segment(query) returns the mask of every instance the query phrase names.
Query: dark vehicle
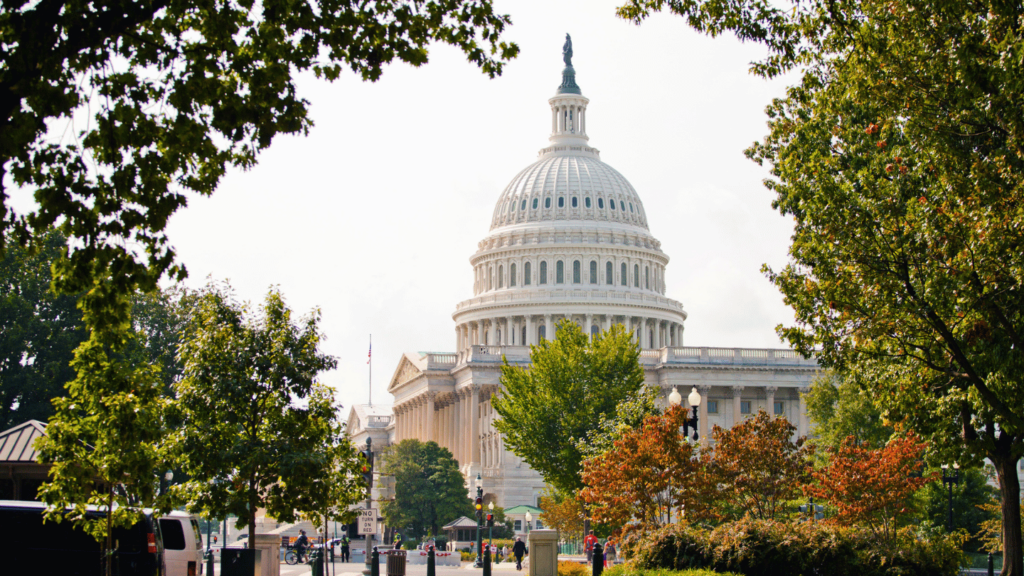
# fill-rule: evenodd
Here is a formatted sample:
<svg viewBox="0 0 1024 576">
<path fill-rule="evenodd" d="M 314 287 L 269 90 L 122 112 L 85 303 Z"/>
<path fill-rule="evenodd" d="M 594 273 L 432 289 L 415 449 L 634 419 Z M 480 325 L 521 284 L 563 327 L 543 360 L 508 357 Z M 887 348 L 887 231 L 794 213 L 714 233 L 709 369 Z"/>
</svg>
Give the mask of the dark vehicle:
<svg viewBox="0 0 1024 576">
<path fill-rule="evenodd" d="M 4 560 L 4 573 L 46 576 L 103 576 L 103 549 L 94 538 L 68 521 L 43 523 L 44 503 L 28 501 L 0 501 L 0 555 Z M 129 529 L 114 529 L 113 539 L 118 550 L 113 571 L 120 576 L 162 576 L 166 574 L 163 546 L 158 524 L 149 513 L 143 519 Z M 89 516 L 101 518 L 105 515 L 90 507 Z"/>
</svg>

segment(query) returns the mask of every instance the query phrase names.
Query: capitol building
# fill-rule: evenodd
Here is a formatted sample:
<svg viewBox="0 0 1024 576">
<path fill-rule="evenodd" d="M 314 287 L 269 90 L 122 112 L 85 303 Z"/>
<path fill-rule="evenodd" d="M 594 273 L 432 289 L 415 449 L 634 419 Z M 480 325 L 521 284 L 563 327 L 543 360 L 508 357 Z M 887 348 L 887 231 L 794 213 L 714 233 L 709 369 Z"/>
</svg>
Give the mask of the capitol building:
<svg viewBox="0 0 1024 576">
<path fill-rule="evenodd" d="M 648 386 L 655 387 L 664 406 L 674 387 L 685 397 L 694 386 L 704 399 L 699 408 L 699 434 L 705 440 L 712 425 L 728 427 L 760 409 L 787 417 L 805 435 L 809 426 L 800 395 L 818 372 L 817 364 L 788 349 L 714 348 L 684 345 L 687 313 L 682 303 L 667 296 L 669 256 L 650 230 L 642 198 L 624 176 L 602 160 L 587 133 L 588 100 L 577 85 L 569 48 L 561 84 L 550 99 L 550 137 L 534 162 L 515 175 L 496 201 L 489 230 L 471 257 L 473 297 L 454 305 L 452 353 L 406 353 L 400 358 L 388 387 L 394 406 L 362 405 L 353 407 L 348 418 L 348 433 L 359 446 L 372 437 L 375 451 L 408 438 L 437 442 L 455 455 L 470 487 L 480 473 L 485 494 L 498 506 L 536 505 L 545 485 L 541 477 L 507 448 L 493 424 L 497 416 L 490 400 L 500 392 L 500 370 L 503 356 L 512 364 L 529 365 L 530 346 L 552 336 L 556 322 L 568 318 L 592 335 L 619 323 L 635 334 Z"/>
</svg>

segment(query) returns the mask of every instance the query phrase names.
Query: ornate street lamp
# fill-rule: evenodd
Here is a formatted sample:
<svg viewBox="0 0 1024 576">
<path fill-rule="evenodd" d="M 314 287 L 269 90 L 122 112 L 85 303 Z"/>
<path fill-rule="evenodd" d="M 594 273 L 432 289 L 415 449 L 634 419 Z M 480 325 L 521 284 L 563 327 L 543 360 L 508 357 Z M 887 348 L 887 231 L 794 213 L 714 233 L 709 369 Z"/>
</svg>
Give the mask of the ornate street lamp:
<svg viewBox="0 0 1024 576">
<path fill-rule="evenodd" d="M 949 501 L 948 512 L 948 532 L 952 534 L 953 528 L 953 485 L 958 484 L 960 479 L 959 474 L 959 467 L 958 463 L 954 463 L 951 472 L 948 465 L 942 464 L 942 482 L 948 486 Z"/>
<path fill-rule="evenodd" d="M 477 554 L 474 566 L 478 568 L 483 568 L 482 539 L 481 522 L 483 515 L 483 500 L 482 477 L 479 471 L 476 480 L 477 494 L 475 502 L 475 508 L 477 524 L 477 529 L 476 548 Z"/>
<path fill-rule="evenodd" d="M 695 385 L 686 399 L 692 408 L 692 417 L 683 420 L 683 434 L 685 438 L 689 433 L 689 428 L 693 429 L 692 440 L 696 442 L 699 438 L 698 429 L 698 407 L 700 406 L 702 399 Z M 672 393 L 668 397 L 669 403 L 673 406 L 678 406 L 682 403 L 682 398 L 676 387 L 673 387 Z"/>
<path fill-rule="evenodd" d="M 530 529 L 530 525 L 532 522 L 532 514 L 528 511 L 527 510 L 525 517 L 526 525 L 526 529 L 527 539 L 529 534 Z"/>
</svg>

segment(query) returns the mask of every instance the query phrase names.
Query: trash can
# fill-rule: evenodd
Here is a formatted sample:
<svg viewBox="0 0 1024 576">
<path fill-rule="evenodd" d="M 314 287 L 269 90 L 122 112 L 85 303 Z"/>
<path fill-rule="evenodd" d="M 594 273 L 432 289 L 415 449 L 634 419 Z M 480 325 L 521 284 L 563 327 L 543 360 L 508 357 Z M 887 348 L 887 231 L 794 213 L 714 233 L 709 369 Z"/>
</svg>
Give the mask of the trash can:
<svg viewBox="0 0 1024 576">
<path fill-rule="evenodd" d="M 387 557 L 386 576 L 406 576 L 406 550 L 393 550 L 388 552 Z"/>
<path fill-rule="evenodd" d="M 262 573 L 261 566 L 261 550 L 255 549 L 234 549 L 226 548 L 222 551 L 220 576 L 257 576 Z"/>
</svg>

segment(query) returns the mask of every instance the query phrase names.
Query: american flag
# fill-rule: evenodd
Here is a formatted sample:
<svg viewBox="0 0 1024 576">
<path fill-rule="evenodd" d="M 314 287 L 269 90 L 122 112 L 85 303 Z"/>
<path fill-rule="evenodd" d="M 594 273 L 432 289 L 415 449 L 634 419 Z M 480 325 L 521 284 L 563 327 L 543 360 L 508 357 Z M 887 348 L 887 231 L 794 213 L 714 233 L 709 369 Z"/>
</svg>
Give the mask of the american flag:
<svg viewBox="0 0 1024 576">
<path fill-rule="evenodd" d="M 369 347 L 367 364 L 369 364 L 372 358 L 372 342 L 371 342 Z"/>
</svg>

